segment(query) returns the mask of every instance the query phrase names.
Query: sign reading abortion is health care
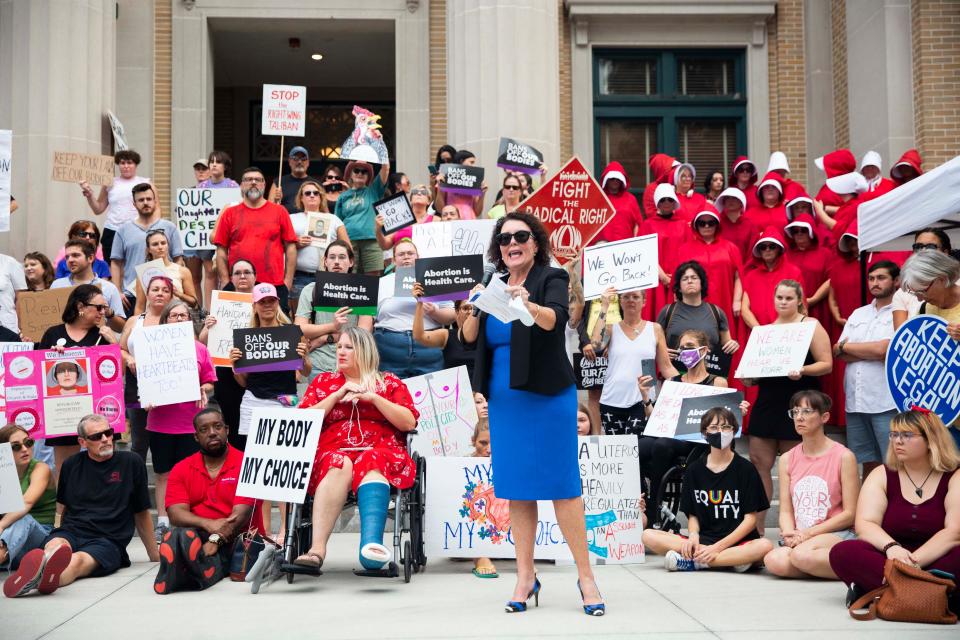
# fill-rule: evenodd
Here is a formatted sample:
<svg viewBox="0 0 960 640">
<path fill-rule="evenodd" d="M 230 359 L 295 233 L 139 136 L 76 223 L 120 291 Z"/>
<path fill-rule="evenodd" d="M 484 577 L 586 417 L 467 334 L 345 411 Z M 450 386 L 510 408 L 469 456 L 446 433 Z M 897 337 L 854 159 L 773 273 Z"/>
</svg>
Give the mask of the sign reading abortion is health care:
<svg viewBox="0 0 960 640">
<path fill-rule="evenodd" d="M 908 320 L 895 334 L 888 347 L 885 364 L 887 384 L 898 409 L 905 411 L 914 406 L 925 408 L 938 415 L 948 426 L 960 417 L 960 342 L 951 339 L 946 331 L 947 322 L 941 317 L 922 315 Z"/>
<path fill-rule="evenodd" d="M 243 497 L 283 502 L 304 503 L 320 434 L 324 414 L 323 410 L 283 408 L 268 408 L 258 407 L 253 409 L 250 428 L 241 468 L 236 494 Z"/>
<path fill-rule="evenodd" d="M 314 311 L 335 312 L 343 307 L 350 307 L 354 315 L 376 315 L 380 282 L 379 278 L 362 274 L 340 273 L 325 271 L 317 271 L 314 298 Z"/>
<path fill-rule="evenodd" d="M 216 189 L 205 189 L 178 189 L 176 212 L 177 227 L 184 249 L 193 250 L 212 250 L 216 248 L 212 241 L 216 223 L 223 209 L 230 205 L 241 201 L 240 188 Z"/>
<path fill-rule="evenodd" d="M 608 287 L 612 286 L 620 293 L 652 288 L 658 285 L 659 279 L 657 234 L 642 236 L 585 248 L 584 253 L 584 271 L 583 280 L 584 296 L 587 301 L 599 298 Z"/>
<path fill-rule="evenodd" d="M 483 258 L 477 254 L 468 256 L 455 256 L 417 259 L 414 266 L 416 281 L 423 285 L 424 293 L 423 301 L 437 301 L 466 299 L 471 289 L 482 281 L 483 275 Z"/>
</svg>

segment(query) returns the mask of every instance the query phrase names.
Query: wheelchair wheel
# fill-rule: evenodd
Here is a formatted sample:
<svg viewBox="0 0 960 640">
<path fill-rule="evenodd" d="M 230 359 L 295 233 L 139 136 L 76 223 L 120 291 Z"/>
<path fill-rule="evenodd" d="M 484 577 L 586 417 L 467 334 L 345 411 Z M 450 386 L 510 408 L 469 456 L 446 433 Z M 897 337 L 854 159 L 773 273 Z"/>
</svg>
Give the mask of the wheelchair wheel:
<svg viewBox="0 0 960 640">
<path fill-rule="evenodd" d="M 404 544 L 402 561 L 404 566 L 404 582 L 408 583 L 410 582 L 413 566 L 413 555 L 411 541 L 407 539 Z"/>
<path fill-rule="evenodd" d="M 684 470 L 684 466 L 678 465 L 671 468 L 666 472 L 661 480 L 657 494 L 655 504 L 657 508 L 656 515 L 656 527 L 663 531 L 671 531 L 678 534 L 682 526 L 676 518 L 679 511 Z"/>
<path fill-rule="evenodd" d="M 417 572 L 427 564 L 427 558 L 425 554 L 424 529 L 426 466 L 426 460 L 417 454 L 415 460 L 417 468 L 416 480 L 412 494 L 410 526 L 413 550 L 416 555 L 414 562 L 414 568 Z"/>
</svg>

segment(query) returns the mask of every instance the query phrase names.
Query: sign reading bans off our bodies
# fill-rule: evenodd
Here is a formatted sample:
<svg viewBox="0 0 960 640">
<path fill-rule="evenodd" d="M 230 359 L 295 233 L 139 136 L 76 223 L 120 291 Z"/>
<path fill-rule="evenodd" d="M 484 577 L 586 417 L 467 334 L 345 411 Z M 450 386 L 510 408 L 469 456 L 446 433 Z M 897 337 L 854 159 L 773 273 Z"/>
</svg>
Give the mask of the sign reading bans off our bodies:
<svg viewBox="0 0 960 640">
<path fill-rule="evenodd" d="M 314 304 L 314 311 L 335 312 L 343 307 L 350 307 L 354 315 L 376 315 L 379 286 L 379 278 L 362 274 L 339 273 L 324 271 L 317 271 L 316 278 Z"/>
<path fill-rule="evenodd" d="M 212 241 L 215 225 L 223 209 L 231 204 L 241 202 L 240 188 L 229 188 L 227 189 L 178 189 L 176 212 L 177 226 L 184 250 L 212 250 L 216 248 Z"/>
<path fill-rule="evenodd" d="M 284 325 L 277 327 L 268 327 L 235 329 L 233 333 L 234 346 L 241 350 L 242 357 L 234 363 L 234 372 L 241 373 L 266 372 L 300 370 L 303 366 L 303 360 L 296 350 L 302 336 L 302 329 L 297 325 Z"/>
<path fill-rule="evenodd" d="M 947 333 L 945 320 L 936 316 L 922 315 L 911 319 L 902 325 L 889 344 L 885 364 L 887 384 L 898 409 L 905 412 L 915 405 L 929 410 L 938 415 L 948 426 L 960 417 L 960 342 L 953 340 Z"/>
<path fill-rule="evenodd" d="M 71 152 L 55 151 L 53 155 L 52 180 L 56 181 L 77 183 L 85 181 L 92 185 L 106 186 L 108 187 L 112 185 L 114 174 L 114 160 L 112 156 L 91 155 Z"/>
<path fill-rule="evenodd" d="M 253 409 L 250 429 L 242 463 L 236 495 L 250 498 L 300 504 L 304 502 L 321 431 L 324 411 L 312 409 L 272 408 L 257 407 Z"/>
</svg>

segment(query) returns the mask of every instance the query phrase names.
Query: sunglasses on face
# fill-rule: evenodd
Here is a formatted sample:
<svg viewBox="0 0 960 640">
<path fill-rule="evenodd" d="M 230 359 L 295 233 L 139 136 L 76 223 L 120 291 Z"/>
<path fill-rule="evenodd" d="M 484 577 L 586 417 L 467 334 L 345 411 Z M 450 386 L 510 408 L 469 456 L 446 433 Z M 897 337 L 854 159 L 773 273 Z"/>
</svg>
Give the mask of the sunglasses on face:
<svg viewBox="0 0 960 640">
<path fill-rule="evenodd" d="M 530 231 L 525 230 L 521 230 L 514 233 L 504 232 L 497 234 L 495 239 L 500 246 L 504 247 L 508 246 L 513 239 L 519 244 L 524 244 L 529 240 L 532 234 Z"/>
<path fill-rule="evenodd" d="M 96 239 L 97 234 L 93 232 L 78 232 L 74 234 L 74 237 L 79 238 L 83 238 Z"/>
<path fill-rule="evenodd" d="M 99 441 L 105 438 L 110 440 L 114 434 L 114 428 L 107 428 L 106 430 L 85 436 L 83 438 L 84 440 L 91 441 Z"/>
<path fill-rule="evenodd" d="M 411 195 L 429 195 L 429 193 L 427 189 L 415 189 L 411 190 Z"/>
<path fill-rule="evenodd" d="M 718 222 L 715 220 L 707 218 L 709 219 L 698 219 L 696 223 L 696 227 L 714 227 L 718 225 Z"/>
<path fill-rule="evenodd" d="M 11 448 L 14 453 L 21 451 L 24 448 L 29 448 L 34 447 L 35 441 L 29 437 L 24 440 L 20 442 L 11 442 Z"/>
<path fill-rule="evenodd" d="M 325 177 L 326 180 L 338 180 L 340 176 L 335 174 L 330 174 Z"/>
<path fill-rule="evenodd" d="M 503 185 L 503 190 L 515 191 L 519 191 L 522 187 L 514 185 Z"/>
<path fill-rule="evenodd" d="M 918 252 L 927 249 L 940 250 L 941 248 L 938 244 L 930 243 L 913 243 L 912 248 L 913 252 Z"/>
<path fill-rule="evenodd" d="M 354 168 L 353 173 L 359 175 L 367 175 L 368 171 L 365 169 L 355 169 Z"/>
<path fill-rule="evenodd" d="M 780 249 L 778 245 L 771 243 L 762 243 L 757 246 L 758 251 L 762 252 L 764 251 Z"/>
<path fill-rule="evenodd" d="M 88 307 L 93 308 L 99 313 L 104 313 L 110 306 L 106 304 L 85 304 L 84 306 Z"/>
<path fill-rule="evenodd" d="M 749 166 L 741 166 L 736 169 L 736 173 L 753 173 L 753 169 Z"/>
<path fill-rule="evenodd" d="M 305 197 L 315 197 L 320 195 L 320 191 L 308 190 L 310 191 L 305 191 L 301 194 Z"/>
</svg>

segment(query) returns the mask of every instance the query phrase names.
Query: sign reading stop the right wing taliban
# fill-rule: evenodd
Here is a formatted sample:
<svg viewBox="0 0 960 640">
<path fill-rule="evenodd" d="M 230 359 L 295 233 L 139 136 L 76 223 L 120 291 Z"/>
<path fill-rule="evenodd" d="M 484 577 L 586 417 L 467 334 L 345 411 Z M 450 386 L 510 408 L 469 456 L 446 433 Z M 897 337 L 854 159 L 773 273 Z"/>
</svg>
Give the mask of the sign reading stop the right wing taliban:
<svg viewBox="0 0 960 640">
<path fill-rule="evenodd" d="M 262 135 L 296 136 L 303 137 L 305 133 L 306 86 L 299 86 L 264 84 L 262 96 L 262 108 L 261 131 Z"/>
<path fill-rule="evenodd" d="M 578 258 L 583 248 L 589 244 L 606 224 L 612 219 L 616 212 L 600 186 L 577 157 L 573 157 L 559 172 L 542 185 L 528 198 L 520 204 L 519 210 L 528 210 L 539 218 L 546 228 L 549 235 L 552 254 L 561 265 Z"/>
</svg>

